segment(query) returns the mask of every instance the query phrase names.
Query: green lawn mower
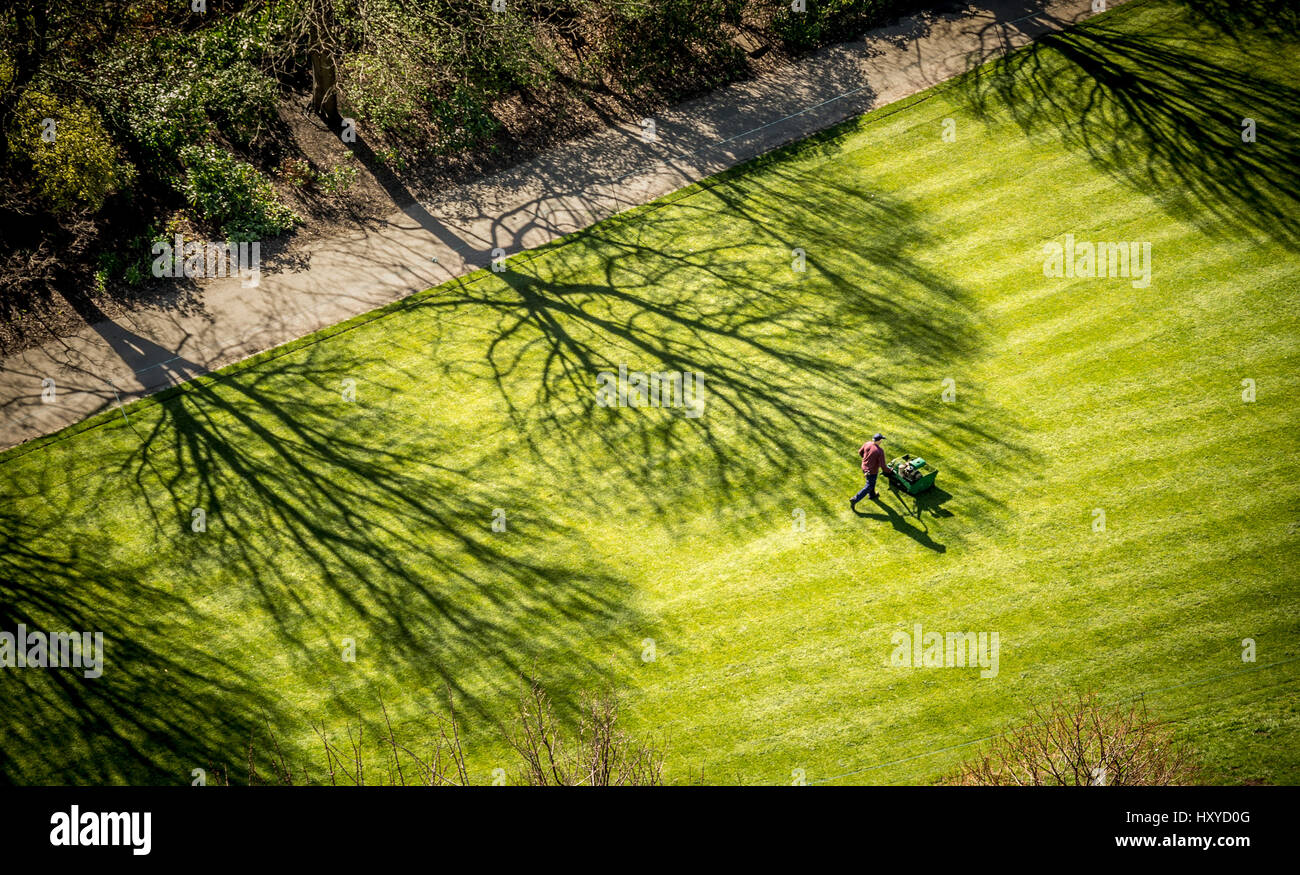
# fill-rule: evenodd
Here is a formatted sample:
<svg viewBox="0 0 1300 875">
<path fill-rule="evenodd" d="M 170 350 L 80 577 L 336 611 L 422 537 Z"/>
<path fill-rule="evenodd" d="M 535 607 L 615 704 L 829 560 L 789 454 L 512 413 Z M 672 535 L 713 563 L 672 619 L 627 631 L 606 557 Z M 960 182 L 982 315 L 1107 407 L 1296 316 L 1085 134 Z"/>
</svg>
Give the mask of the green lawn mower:
<svg viewBox="0 0 1300 875">
<path fill-rule="evenodd" d="M 908 453 L 886 464 L 884 471 L 891 489 L 901 489 L 914 496 L 932 487 L 939 471 L 929 466 L 925 460 L 920 458 L 912 458 Z"/>
</svg>

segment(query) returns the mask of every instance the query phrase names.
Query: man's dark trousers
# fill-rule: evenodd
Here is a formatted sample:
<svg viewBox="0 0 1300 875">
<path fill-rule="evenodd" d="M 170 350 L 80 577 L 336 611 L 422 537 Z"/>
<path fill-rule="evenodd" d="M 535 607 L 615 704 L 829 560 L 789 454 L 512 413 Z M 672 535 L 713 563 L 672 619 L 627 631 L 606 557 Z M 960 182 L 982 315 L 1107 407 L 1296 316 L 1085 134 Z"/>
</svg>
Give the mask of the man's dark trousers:
<svg viewBox="0 0 1300 875">
<path fill-rule="evenodd" d="M 853 497 L 853 503 L 857 503 L 865 497 L 869 495 L 875 496 L 875 486 L 879 472 L 865 473 L 866 484 L 862 490 Z"/>
</svg>

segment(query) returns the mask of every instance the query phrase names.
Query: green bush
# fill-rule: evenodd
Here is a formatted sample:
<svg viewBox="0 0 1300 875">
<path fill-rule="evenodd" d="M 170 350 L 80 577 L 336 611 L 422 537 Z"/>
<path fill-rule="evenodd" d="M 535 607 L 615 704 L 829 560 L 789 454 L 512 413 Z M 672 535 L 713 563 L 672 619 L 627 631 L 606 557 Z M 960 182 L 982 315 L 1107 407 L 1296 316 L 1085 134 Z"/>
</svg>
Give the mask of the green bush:
<svg viewBox="0 0 1300 875">
<path fill-rule="evenodd" d="M 343 193 L 351 187 L 357 176 L 357 167 L 340 164 L 333 168 L 318 175 L 315 181 L 319 189 L 326 194 L 334 195 Z"/>
<path fill-rule="evenodd" d="M 138 286 L 152 274 L 155 257 L 152 246 L 158 243 L 172 244 L 176 234 L 188 234 L 188 229 L 183 215 L 174 215 L 161 225 L 151 221 L 141 233 L 132 235 L 123 240 L 117 239 L 106 249 L 100 251 L 96 257 L 95 278 L 101 292 L 109 280 L 120 279 L 132 286 Z M 184 258 L 183 254 L 173 252 L 174 267 L 180 268 Z"/>
<path fill-rule="evenodd" d="M 238 145 L 251 145 L 274 117 L 277 84 L 250 60 L 241 56 L 227 31 L 218 31 L 164 36 L 113 45 L 100 62 L 92 88 L 96 103 L 104 107 L 115 129 L 121 130 L 131 139 L 156 176 L 169 181 L 178 169 L 181 147 L 207 138 L 214 129 Z"/>
<path fill-rule="evenodd" d="M 397 172 L 402 172 L 406 170 L 408 166 L 406 159 L 396 147 L 388 147 L 380 149 L 376 153 L 376 160 L 381 164 Z"/>
<path fill-rule="evenodd" d="M 134 83 L 125 99 L 123 123 L 124 128 L 146 157 L 155 171 L 165 175 L 178 164 L 180 148 L 207 134 L 208 123 L 192 82 L 169 82 L 163 79 Z"/>
<path fill-rule="evenodd" d="M 665 90 L 671 95 L 678 95 L 730 81 L 744 64 L 744 53 L 727 38 L 721 25 L 739 23 L 744 5 L 738 0 L 664 0 L 652 6 L 629 2 L 617 5 L 602 26 L 603 43 L 594 70 L 604 69 L 630 92 Z"/>
<path fill-rule="evenodd" d="M 437 135 L 436 151 L 446 154 L 461 152 L 489 139 L 500 127 L 500 122 L 490 114 L 485 104 L 470 88 L 458 87 L 446 99 L 430 98 L 429 110 Z"/>
<path fill-rule="evenodd" d="M 262 16 L 249 17 L 237 15 L 214 21 L 212 25 L 184 38 L 180 49 L 196 57 L 197 92 L 203 110 L 225 136 L 241 144 L 251 144 L 274 117 L 278 87 L 276 81 L 256 65 L 272 48 L 273 23 Z"/>
<path fill-rule="evenodd" d="M 276 83 L 247 61 L 239 60 L 226 67 L 209 71 L 195 90 L 202 108 L 221 132 L 235 142 L 248 146 L 253 142 L 273 118 L 277 88 Z"/>
<path fill-rule="evenodd" d="M 291 157 L 283 160 L 280 165 L 277 172 L 281 179 L 296 188 L 304 188 L 312 183 L 317 178 L 308 161 L 303 159 Z"/>
<path fill-rule="evenodd" d="M 180 153 L 185 169 L 184 192 L 187 199 L 203 218 L 217 226 L 229 241 L 251 241 L 275 236 L 289 229 L 299 219 L 289 208 L 280 202 L 269 180 L 251 165 L 212 145 L 185 147 Z"/>
<path fill-rule="evenodd" d="M 804 51 L 814 48 L 821 43 L 824 24 L 824 17 L 816 0 L 811 0 L 804 11 L 793 11 L 788 4 L 774 17 L 772 24 L 773 31 L 786 47 L 795 51 Z"/>
<path fill-rule="evenodd" d="M 420 90 L 420 83 L 414 76 L 418 71 L 411 71 L 408 65 L 399 64 L 372 54 L 356 54 L 348 60 L 347 73 L 348 88 L 347 95 L 348 104 L 360 119 L 386 131 L 399 132 L 410 121 L 418 106 L 412 96 Z"/>
<path fill-rule="evenodd" d="M 789 0 L 784 0 L 783 7 L 773 20 L 772 25 L 775 34 L 791 49 L 798 51 L 808 50 L 829 41 L 856 37 L 864 30 L 880 24 L 890 16 L 923 5 L 917 0 L 806 0 L 806 9 L 802 12 L 792 11 Z"/>
<path fill-rule="evenodd" d="M 14 154 L 20 161 L 30 165 L 37 192 L 56 212 L 98 211 L 108 196 L 129 186 L 136 176 L 135 168 L 123 158 L 97 111 L 77 100 L 66 101 L 38 91 L 27 91 L 19 102 L 12 129 Z M 54 119 L 52 140 L 45 140 L 46 119 Z"/>
</svg>

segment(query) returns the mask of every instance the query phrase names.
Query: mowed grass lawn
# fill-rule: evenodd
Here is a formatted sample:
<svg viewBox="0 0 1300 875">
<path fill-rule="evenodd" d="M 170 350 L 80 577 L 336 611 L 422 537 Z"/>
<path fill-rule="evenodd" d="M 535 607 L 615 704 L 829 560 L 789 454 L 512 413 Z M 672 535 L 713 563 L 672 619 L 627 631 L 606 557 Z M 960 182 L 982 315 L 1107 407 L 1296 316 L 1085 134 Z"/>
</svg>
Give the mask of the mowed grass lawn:
<svg viewBox="0 0 1300 875">
<path fill-rule="evenodd" d="M 1300 782 L 1300 633 L 1297 254 L 1296 36 L 1273 37 L 1239 21 L 1226 35 L 1170 2 L 1136 2 L 910 100 L 511 261 L 507 273 L 482 272 L 135 405 L 0 459 L 0 628 L 103 630 L 107 665 L 97 681 L 71 671 L 4 670 L 0 778 L 16 782 L 190 782 L 192 769 L 227 766 L 242 781 L 249 737 L 271 727 L 292 759 L 319 761 L 313 723 L 344 739 L 348 722 L 378 725 L 382 700 L 402 740 L 423 739 L 453 689 L 474 781 L 515 764 L 500 735 L 530 674 L 540 678 L 567 718 L 584 690 L 619 690 L 627 729 L 667 741 L 667 780 L 787 784 L 799 768 L 810 782 L 916 783 L 940 780 L 986 736 L 1024 720 L 1035 701 L 1080 689 L 1117 702 L 1137 695 L 1201 755 L 1208 781 Z M 855 449 L 876 430 L 939 468 L 938 489 L 919 505 L 893 496 L 854 515 L 846 501 L 861 485 Z M 598 371 L 703 373 L 705 413 L 596 406 Z M 997 631 L 1000 670 L 891 668 L 893 632 Z M 1070 234 L 1080 241 L 1150 242 L 1152 279 L 1045 277 L 1043 247 Z M 1240 141 L 1244 117 L 1257 120 L 1257 142 Z M 193 509 L 205 511 L 206 532 L 192 532 Z"/>
</svg>

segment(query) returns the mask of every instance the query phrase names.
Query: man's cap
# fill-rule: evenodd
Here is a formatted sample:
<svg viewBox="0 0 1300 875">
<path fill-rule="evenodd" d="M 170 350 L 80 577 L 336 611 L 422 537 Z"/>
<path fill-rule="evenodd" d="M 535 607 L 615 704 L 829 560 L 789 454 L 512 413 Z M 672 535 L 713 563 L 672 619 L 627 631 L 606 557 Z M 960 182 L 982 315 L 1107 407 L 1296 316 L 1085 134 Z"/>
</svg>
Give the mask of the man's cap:
<svg viewBox="0 0 1300 875">
<path fill-rule="evenodd" d="M 879 441 L 884 439 L 884 438 L 883 434 L 878 433 L 874 435 L 873 440 L 875 441 Z"/>
</svg>

